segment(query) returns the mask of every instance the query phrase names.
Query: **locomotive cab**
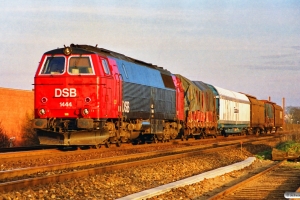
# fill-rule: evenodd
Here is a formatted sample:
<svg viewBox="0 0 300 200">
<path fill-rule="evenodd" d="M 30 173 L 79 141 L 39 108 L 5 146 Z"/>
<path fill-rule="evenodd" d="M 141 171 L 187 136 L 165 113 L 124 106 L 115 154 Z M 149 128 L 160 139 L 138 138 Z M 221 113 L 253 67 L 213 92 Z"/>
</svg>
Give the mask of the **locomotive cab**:
<svg viewBox="0 0 300 200">
<path fill-rule="evenodd" d="M 115 69 L 106 57 L 84 49 L 73 47 L 66 47 L 54 50 L 45 53 L 42 58 L 35 76 L 34 91 L 35 89 L 35 118 L 33 121 L 33 126 L 36 130 L 41 144 L 66 145 L 93 145 L 107 142 L 110 135 L 110 131 L 109 125 L 106 121 L 107 118 L 118 118 L 120 92 L 118 76 L 114 76 Z"/>
</svg>

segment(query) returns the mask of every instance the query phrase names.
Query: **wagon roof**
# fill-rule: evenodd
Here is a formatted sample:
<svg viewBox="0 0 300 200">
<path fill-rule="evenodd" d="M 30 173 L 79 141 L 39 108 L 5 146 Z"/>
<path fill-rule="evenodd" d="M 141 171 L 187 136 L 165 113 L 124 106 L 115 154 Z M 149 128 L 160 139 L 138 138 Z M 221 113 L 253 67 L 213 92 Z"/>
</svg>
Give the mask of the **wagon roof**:
<svg viewBox="0 0 300 200">
<path fill-rule="evenodd" d="M 243 94 L 233 91 L 225 89 L 215 86 L 214 86 L 219 94 L 220 97 L 226 97 L 234 99 L 236 99 L 244 101 L 249 102 L 249 101 L 248 97 L 244 94 Z"/>
</svg>

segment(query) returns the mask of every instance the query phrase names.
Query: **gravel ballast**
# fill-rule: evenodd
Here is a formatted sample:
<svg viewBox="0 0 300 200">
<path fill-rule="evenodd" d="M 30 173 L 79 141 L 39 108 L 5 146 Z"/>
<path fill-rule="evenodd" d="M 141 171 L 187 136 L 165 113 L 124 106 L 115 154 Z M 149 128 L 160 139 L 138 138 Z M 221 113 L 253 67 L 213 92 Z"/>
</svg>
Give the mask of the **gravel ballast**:
<svg viewBox="0 0 300 200">
<path fill-rule="evenodd" d="M 105 173 L 94 176 L 84 177 L 80 179 L 74 179 L 62 182 L 38 186 L 24 189 L 24 190 L 8 192 L 0 195 L 0 199 L 64 199 L 90 199 L 94 200 L 103 199 L 115 199 L 148 189 L 176 181 L 211 170 L 245 160 L 247 158 L 253 156 L 253 152 L 259 152 L 270 148 L 269 144 L 267 145 L 263 144 L 263 145 L 248 146 L 243 147 L 243 151 L 239 148 L 230 149 L 223 152 L 211 153 L 206 153 L 198 156 L 190 157 L 178 160 L 167 161 L 143 166 L 139 166 L 131 169 L 124 169 L 109 173 Z M 170 192 L 170 196 L 176 199 L 190 199 L 201 195 L 201 191 L 204 191 L 206 184 L 202 187 L 186 186 L 190 188 L 189 192 L 185 192 L 177 198 L 179 194 Z M 165 199 L 161 198 L 155 197 L 151 199 Z M 208 180 L 205 180 L 200 183 L 204 183 Z M 214 186 L 211 183 L 210 187 Z"/>
</svg>

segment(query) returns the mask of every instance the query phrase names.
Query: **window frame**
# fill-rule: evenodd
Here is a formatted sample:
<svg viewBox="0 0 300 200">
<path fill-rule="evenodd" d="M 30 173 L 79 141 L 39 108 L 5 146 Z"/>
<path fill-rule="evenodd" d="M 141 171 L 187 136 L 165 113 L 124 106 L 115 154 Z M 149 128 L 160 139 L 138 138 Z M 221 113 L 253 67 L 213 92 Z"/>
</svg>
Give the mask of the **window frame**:
<svg viewBox="0 0 300 200">
<path fill-rule="evenodd" d="M 126 67 L 124 63 L 122 63 L 122 67 L 125 74 L 125 76 L 128 80 L 129 79 Z"/>
<path fill-rule="evenodd" d="M 95 75 L 95 69 L 93 64 L 91 55 L 72 55 L 68 57 L 68 62 L 67 73 L 72 76 L 79 76 L 77 75 L 84 76 L 88 76 Z M 92 73 L 72 73 L 69 71 L 70 67 L 70 62 L 71 58 L 84 58 L 82 57 L 89 58 L 90 65 L 92 69 Z"/>
<path fill-rule="evenodd" d="M 111 75 L 111 71 L 109 67 L 108 61 L 104 58 L 99 58 L 101 59 L 101 63 L 104 74 L 104 75 L 109 76 Z M 105 63 L 103 63 L 104 60 Z"/>
<path fill-rule="evenodd" d="M 43 58 L 43 62 L 40 68 L 39 75 L 43 75 L 41 76 L 47 75 L 45 76 L 54 75 L 63 75 L 66 71 L 66 56 L 62 55 L 54 55 L 56 56 L 50 55 L 45 55 L 44 60 Z M 49 73 L 42 73 L 42 72 L 44 69 L 46 63 L 49 57 L 50 58 L 54 58 L 57 57 L 63 57 L 65 62 L 64 61 L 64 65 L 63 72 L 61 73 L 57 73 L 53 74 Z"/>
</svg>

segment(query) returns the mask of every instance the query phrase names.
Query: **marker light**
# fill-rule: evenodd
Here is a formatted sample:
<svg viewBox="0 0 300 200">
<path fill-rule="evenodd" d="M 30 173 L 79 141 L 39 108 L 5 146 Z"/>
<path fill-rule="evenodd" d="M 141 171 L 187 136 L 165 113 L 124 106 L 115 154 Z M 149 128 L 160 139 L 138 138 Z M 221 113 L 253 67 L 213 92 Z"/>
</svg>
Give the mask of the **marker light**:
<svg viewBox="0 0 300 200">
<path fill-rule="evenodd" d="M 45 103 L 49 100 L 45 97 L 42 97 L 41 100 L 42 103 Z"/>
<path fill-rule="evenodd" d="M 86 103 L 90 103 L 91 102 L 91 98 L 87 97 L 86 96 L 85 101 Z"/>
</svg>

